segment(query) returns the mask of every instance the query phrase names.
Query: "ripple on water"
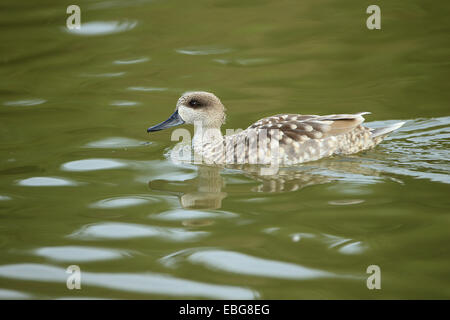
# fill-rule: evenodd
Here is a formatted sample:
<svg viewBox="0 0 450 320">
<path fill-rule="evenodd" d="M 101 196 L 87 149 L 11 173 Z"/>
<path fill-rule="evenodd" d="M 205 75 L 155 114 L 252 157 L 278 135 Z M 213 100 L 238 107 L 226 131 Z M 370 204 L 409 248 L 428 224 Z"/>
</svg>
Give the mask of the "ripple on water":
<svg viewBox="0 0 450 320">
<path fill-rule="evenodd" d="M 95 22 L 83 22 L 80 29 L 69 29 L 64 27 L 64 30 L 70 33 L 83 36 L 93 36 L 110 34 L 127 31 L 133 29 L 137 25 L 137 21 L 99 21 Z"/>
<path fill-rule="evenodd" d="M 359 254 L 365 251 L 366 247 L 359 241 L 356 242 L 353 242 L 346 244 L 338 249 L 339 252 L 343 254 Z"/>
<path fill-rule="evenodd" d="M 83 285 L 100 287 L 114 290 L 146 294 L 156 294 L 160 295 L 200 297 L 218 299 L 254 299 L 259 297 L 258 293 L 248 288 L 229 285 L 222 285 L 212 284 L 177 278 L 170 276 L 161 274 L 145 272 L 146 273 L 99 273 L 83 271 L 82 278 Z M 0 277 L 10 279 L 57 283 L 66 283 L 67 279 L 66 269 L 49 265 L 37 264 L 10 264 L 0 266 Z"/>
<path fill-rule="evenodd" d="M 246 59 L 237 59 L 233 60 L 223 59 L 214 59 L 213 61 L 217 62 L 224 65 L 230 65 L 249 66 L 253 66 L 262 65 L 273 62 L 273 60 L 272 59 L 264 58 L 250 58 Z"/>
<path fill-rule="evenodd" d="M 13 101 L 9 101 L 2 103 L 6 106 L 33 106 L 42 104 L 46 102 L 47 102 L 47 100 L 41 99 L 30 99 L 26 100 L 21 100 Z"/>
<path fill-rule="evenodd" d="M 353 255 L 360 254 L 366 251 L 368 247 L 363 242 L 328 234 L 315 234 L 309 233 L 299 232 L 288 235 L 293 242 L 299 242 L 308 239 L 309 241 L 313 240 L 326 245 L 328 249 L 337 250 L 340 254 Z M 269 233 L 266 228 L 263 232 Z M 275 231 L 280 231 L 280 229 L 276 229 Z M 276 232 L 270 232 L 273 234 Z"/>
<path fill-rule="evenodd" d="M 151 203 L 156 201 L 156 199 L 151 198 L 147 196 L 146 197 L 142 196 L 130 196 L 128 197 L 117 197 L 101 200 L 90 205 L 90 207 L 95 208 L 108 209 L 112 209 L 128 207 L 141 205 Z"/>
<path fill-rule="evenodd" d="M 60 246 L 58 247 L 44 247 L 34 250 L 35 255 L 44 257 L 52 260 L 64 262 L 84 262 L 105 260 L 109 260 L 121 258 L 129 256 L 129 253 L 122 251 L 104 248 L 85 247 L 77 246 Z"/>
<path fill-rule="evenodd" d="M 8 196 L 2 195 L 0 195 L 0 201 L 5 201 L 13 199 L 12 198 Z"/>
<path fill-rule="evenodd" d="M 139 105 L 139 103 L 134 101 L 118 100 L 116 101 L 112 101 L 110 104 L 110 105 L 115 106 L 124 107 L 135 106 Z"/>
<path fill-rule="evenodd" d="M 109 73 L 91 74 L 84 74 L 81 76 L 90 77 L 108 78 L 118 77 L 122 76 L 126 74 L 126 72 L 117 72 L 113 73 Z"/>
<path fill-rule="evenodd" d="M 337 248 L 338 252 L 342 253 L 343 254 L 359 254 L 365 251 L 368 248 L 360 241 L 355 241 L 351 239 L 348 239 L 332 235 L 326 234 L 324 234 L 322 240 L 324 243 L 328 243 L 329 244 L 329 248 Z"/>
<path fill-rule="evenodd" d="M 450 135 L 450 117 L 441 117 L 439 118 L 410 120 L 394 134 L 385 139 L 390 142 L 381 145 L 380 148 L 384 149 L 381 157 L 375 162 L 365 164 L 364 166 L 373 170 L 377 170 L 384 173 L 409 176 L 419 179 L 424 179 L 450 184 L 448 160 L 450 157 L 448 146 Z M 383 125 L 383 122 L 371 122 L 371 127 L 379 127 Z M 376 151 L 372 152 L 376 157 Z M 391 122 L 384 122 L 385 125 Z"/>
<path fill-rule="evenodd" d="M 171 241 L 191 241 L 205 236 L 209 234 L 209 232 L 201 231 L 188 231 L 181 228 L 174 228 L 153 226 L 127 223 L 110 222 L 108 223 L 100 223 L 86 226 L 69 236 L 72 237 L 89 240 L 92 239 L 125 239 L 147 237 L 153 237 Z"/>
<path fill-rule="evenodd" d="M 120 137 L 111 137 L 109 138 L 108 138 L 91 142 L 90 142 L 84 146 L 90 148 L 122 148 L 135 147 L 140 146 L 144 144 L 144 142 L 133 139 L 126 138 Z"/>
<path fill-rule="evenodd" d="M 220 212 L 201 211 L 191 210 L 171 210 L 167 211 L 157 214 L 153 214 L 149 215 L 149 218 L 161 220 L 172 221 L 192 219 L 217 218 L 231 218 L 239 216 L 235 213 L 229 212 L 224 212 L 226 211 Z"/>
<path fill-rule="evenodd" d="M 346 199 L 344 200 L 338 200 L 328 201 L 328 204 L 333 205 L 340 206 L 351 205 L 360 204 L 364 202 L 366 200 L 360 199 Z"/>
<path fill-rule="evenodd" d="M 255 257 L 241 253 L 230 251 L 211 249 L 207 249 L 193 252 L 185 251 L 162 258 L 160 261 L 167 266 L 173 266 L 178 260 L 184 256 L 187 261 L 196 264 L 200 264 L 210 269 L 245 275 L 284 279 L 296 279 L 300 280 L 327 277 L 339 277 L 336 274 L 316 269 L 306 267 L 292 263 L 266 259 Z"/>
<path fill-rule="evenodd" d="M 25 293 L 20 292 L 20 291 L 4 289 L 0 289 L 0 299 L 27 299 L 31 298 L 31 296 Z"/>
<path fill-rule="evenodd" d="M 128 87 L 127 90 L 134 91 L 151 92 L 156 92 L 167 91 L 168 89 L 169 88 L 155 87 L 146 87 L 138 86 L 134 86 L 132 87 Z"/>
<path fill-rule="evenodd" d="M 176 52 L 181 53 L 179 54 L 194 55 L 211 55 L 222 54 L 227 53 L 233 51 L 229 48 L 222 48 L 206 46 L 200 46 L 196 47 L 189 47 L 177 49 Z"/>
<path fill-rule="evenodd" d="M 310 239 L 315 237 L 315 235 L 307 233 L 295 233 L 290 235 L 292 241 L 294 242 L 298 242 L 302 240 L 303 239 Z"/>
<path fill-rule="evenodd" d="M 118 60 L 114 61 L 114 64 L 121 65 L 136 64 L 146 62 L 151 60 L 151 59 L 147 57 L 144 57 L 140 58 L 125 60 Z"/>
<path fill-rule="evenodd" d="M 104 170 L 121 168 L 127 166 L 125 163 L 116 160 L 96 158 L 97 159 L 87 159 L 72 161 L 65 163 L 61 166 L 61 169 L 67 171 L 77 171 L 75 172 L 87 171 Z"/>
<path fill-rule="evenodd" d="M 71 180 L 63 178 L 49 177 L 33 177 L 31 178 L 24 179 L 18 181 L 17 184 L 21 186 L 40 187 L 62 186 L 73 186 L 77 185 L 77 183 Z"/>
</svg>

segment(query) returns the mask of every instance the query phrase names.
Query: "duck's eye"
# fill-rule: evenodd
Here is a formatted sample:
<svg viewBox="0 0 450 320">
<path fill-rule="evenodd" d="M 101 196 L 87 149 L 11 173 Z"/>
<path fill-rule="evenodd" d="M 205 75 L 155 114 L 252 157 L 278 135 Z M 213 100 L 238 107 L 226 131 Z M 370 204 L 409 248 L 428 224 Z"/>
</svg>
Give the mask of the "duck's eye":
<svg viewBox="0 0 450 320">
<path fill-rule="evenodd" d="M 197 107 L 201 105 L 199 101 L 194 99 L 192 99 L 191 101 L 190 99 L 189 105 L 192 107 Z"/>
</svg>

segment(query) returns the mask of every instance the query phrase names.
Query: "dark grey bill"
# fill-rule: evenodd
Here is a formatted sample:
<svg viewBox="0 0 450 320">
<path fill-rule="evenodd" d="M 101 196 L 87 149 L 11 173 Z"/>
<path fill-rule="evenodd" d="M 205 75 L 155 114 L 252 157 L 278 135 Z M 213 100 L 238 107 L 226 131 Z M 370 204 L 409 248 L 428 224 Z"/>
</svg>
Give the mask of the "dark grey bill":
<svg viewBox="0 0 450 320">
<path fill-rule="evenodd" d="M 162 130 L 168 128 L 183 124 L 185 123 L 185 121 L 181 119 L 180 115 L 178 114 L 178 110 L 176 110 L 167 120 L 161 123 L 154 126 L 148 128 L 146 132 L 153 132 Z"/>
</svg>

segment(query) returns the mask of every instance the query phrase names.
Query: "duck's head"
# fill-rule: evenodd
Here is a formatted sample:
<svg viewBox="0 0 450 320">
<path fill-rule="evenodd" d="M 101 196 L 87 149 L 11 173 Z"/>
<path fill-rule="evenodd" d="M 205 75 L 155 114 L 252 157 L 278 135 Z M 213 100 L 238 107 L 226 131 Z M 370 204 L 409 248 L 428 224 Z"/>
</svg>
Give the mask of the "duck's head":
<svg viewBox="0 0 450 320">
<path fill-rule="evenodd" d="M 181 96 L 178 100 L 175 111 L 166 121 L 151 127 L 147 129 L 148 132 L 152 132 L 161 130 L 183 124 L 185 123 L 190 124 L 198 123 L 204 127 L 209 128 L 218 128 L 225 122 L 225 108 L 219 99 L 214 94 L 207 92 L 187 92 Z"/>
</svg>

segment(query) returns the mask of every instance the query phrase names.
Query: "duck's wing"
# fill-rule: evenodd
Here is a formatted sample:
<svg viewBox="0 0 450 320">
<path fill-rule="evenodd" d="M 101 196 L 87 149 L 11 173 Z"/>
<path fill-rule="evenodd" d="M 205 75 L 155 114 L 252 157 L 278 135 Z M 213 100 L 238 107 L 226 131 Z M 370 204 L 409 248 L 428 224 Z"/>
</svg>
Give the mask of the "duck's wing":
<svg viewBox="0 0 450 320">
<path fill-rule="evenodd" d="M 265 129 L 269 131 L 279 129 L 283 134 L 281 138 L 289 138 L 295 141 L 300 142 L 311 139 L 320 139 L 344 134 L 353 130 L 366 120 L 363 117 L 364 114 L 369 114 L 369 112 L 360 112 L 362 113 L 350 114 L 338 114 L 321 116 L 313 115 L 283 114 L 273 116 L 261 119 L 249 127 L 249 129 Z"/>
</svg>

